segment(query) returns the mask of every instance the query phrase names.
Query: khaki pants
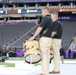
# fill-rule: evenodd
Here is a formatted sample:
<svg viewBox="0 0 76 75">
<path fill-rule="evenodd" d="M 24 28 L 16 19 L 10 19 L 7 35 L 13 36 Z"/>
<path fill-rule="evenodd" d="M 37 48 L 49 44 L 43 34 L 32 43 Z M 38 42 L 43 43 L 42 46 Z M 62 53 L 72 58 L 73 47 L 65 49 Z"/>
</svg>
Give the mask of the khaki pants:
<svg viewBox="0 0 76 75">
<path fill-rule="evenodd" d="M 47 38 L 44 37 L 40 38 L 40 46 L 42 53 L 42 57 L 41 66 L 43 75 L 49 75 L 49 68 L 50 56 L 50 50 L 51 42 L 51 38 Z"/>
<path fill-rule="evenodd" d="M 60 71 L 60 53 L 61 43 L 61 39 L 52 39 L 53 52 L 54 56 L 53 63 L 54 61 L 54 71 Z"/>
</svg>

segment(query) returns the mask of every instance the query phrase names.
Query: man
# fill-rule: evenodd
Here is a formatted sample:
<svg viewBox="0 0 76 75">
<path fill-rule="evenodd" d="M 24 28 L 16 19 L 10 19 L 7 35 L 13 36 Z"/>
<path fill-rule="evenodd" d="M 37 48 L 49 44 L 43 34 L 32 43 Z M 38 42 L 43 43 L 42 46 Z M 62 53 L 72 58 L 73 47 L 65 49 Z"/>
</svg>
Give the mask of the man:
<svg viewBox="0 0 76 75">
<path fill-rule="evenodd" d="M 50 16 L 49 13 L 49 8 L 48 7 L 44 7 L 43 9 L 42 7 L 42 15 L 43 17 L 40 24 L 39 25 L 39 26 L 36 31 L 34 35 L 32 35 L 34 36 L 30 38 L 29 41 L 34 40 L 37 35 L 40 34 L 41 38 L 40 36 L 40 48 L 42 52 L 42 59 L 41 64 L 42 70 L 42 74 L 39 75 L 49 75 L 49 67 L 50 57 L 50 53 L 51 39 L 52 28 L 51 24 L 52 26 L 52 21 Z"/>
<path fill-rule="evenodd" d="M 59 52 L 61 45 L 61 39 L 62 35 L 63 27 L 61 23 L 58 19 L 58 13 L 57 12 L 53 12 L 52 14 L 51 12 L 51 17 L 53 21 L 53 26 L 52 39 L 53 52 L 54 56 L 53 63 L 54 61 L 54 68 L 52 72 L 48 72 L 51 74 L 55 74 L 60 73 L 60 50 Z"/>
</svg>

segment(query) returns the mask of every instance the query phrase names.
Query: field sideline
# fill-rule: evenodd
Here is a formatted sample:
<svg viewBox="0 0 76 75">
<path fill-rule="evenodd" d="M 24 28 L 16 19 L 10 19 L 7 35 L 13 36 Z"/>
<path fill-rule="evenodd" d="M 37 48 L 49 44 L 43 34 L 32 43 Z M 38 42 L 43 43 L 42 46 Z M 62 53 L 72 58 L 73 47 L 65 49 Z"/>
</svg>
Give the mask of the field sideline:
<svg viewBox="0 0 76 75">
<path fill-rule="evenodd" d="M 0 63 L 0 66 L 4 65 L 2 66 L 4 67 L 15 67 L 16 66 L 16 62 L 25 62 L 23 57 L 21 58 L 17 57 L 15 58 L 11 57 L 13 58 L 10 58 L 3 63 Z M 64 59 L 64 64 L 76 64 L 76 59 Z M 34 66 L 36 66 L 41 65 L 40 61 L 39 63 L 34 64 Z M 53 62 L 52 61 L 52 63 L 53 63 Z"/>
</svg>

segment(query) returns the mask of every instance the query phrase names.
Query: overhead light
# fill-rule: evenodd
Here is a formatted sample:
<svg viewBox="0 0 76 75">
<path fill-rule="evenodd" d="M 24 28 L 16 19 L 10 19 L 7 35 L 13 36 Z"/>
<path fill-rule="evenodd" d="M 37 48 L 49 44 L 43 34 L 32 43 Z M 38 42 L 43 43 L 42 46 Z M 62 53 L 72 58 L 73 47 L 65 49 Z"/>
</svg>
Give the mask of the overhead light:
<svg viewBox="0 0 76 75">
<path fill-rule="evenodd" d="M 9 0 L 10 3 L 13 1 Z"/>
<path fill-rule="evenodd" d="M 8 1 L 11 2 L 13 1 Z"/>
</svg>

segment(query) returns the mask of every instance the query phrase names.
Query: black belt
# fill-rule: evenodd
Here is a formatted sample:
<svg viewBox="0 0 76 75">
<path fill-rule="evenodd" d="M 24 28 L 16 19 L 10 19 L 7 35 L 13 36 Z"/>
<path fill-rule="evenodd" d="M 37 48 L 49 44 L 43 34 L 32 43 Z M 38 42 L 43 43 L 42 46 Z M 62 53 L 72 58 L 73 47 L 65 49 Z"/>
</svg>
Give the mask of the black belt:
<svg viewBox="0 0 76 75">
<path fill-rule="evenodd" d="M 42 37 L 49 38 L 51 37 L 46 36 L 42 36 Z"/>
</svg>

